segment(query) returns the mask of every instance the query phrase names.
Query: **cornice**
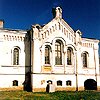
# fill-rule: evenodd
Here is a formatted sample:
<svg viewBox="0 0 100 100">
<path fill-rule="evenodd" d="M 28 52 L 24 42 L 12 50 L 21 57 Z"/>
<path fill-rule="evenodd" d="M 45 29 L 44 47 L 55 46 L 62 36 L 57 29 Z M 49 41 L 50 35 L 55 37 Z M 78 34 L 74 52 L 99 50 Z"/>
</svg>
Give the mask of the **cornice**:
<svg viewBox="0 0 100 100">
<path fill-rule="evenodd" d="M 17 33 L 22 34 L 26 34 L 28 32 L 25 30 L 13 29 L 4 29 L 0 28 L 0 32 L 12 33 L 19 34 Z"/>
</svg>

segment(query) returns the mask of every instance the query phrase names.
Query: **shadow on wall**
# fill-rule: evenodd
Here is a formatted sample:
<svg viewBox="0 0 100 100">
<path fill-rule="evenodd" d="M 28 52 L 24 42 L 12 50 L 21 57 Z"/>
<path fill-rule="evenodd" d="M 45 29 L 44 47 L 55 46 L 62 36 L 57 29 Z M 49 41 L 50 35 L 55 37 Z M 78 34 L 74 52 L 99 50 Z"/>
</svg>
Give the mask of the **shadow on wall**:
<svg viewBox="0 0 100 100">
<path fill-rule="evenodd" d="M 31 73 L 29 72 L 25 74 L 25 80 L 23 84 L 23 87 L 24 91 L 31 92 L 32 91 L 31 80 Z"/>
<path fill-rule="evenodd" d="M 25 81 L 23 83 L 23 89 L 26 91 L 31 92 L 32 90 L 31 76 L 31 34 L 30 36 L 31 32 L 30 30 L 29 30 L 26 35 L 25 38 L 24 42 L 25 48 L 24 47 L 25 51 Z"/>
</svg>

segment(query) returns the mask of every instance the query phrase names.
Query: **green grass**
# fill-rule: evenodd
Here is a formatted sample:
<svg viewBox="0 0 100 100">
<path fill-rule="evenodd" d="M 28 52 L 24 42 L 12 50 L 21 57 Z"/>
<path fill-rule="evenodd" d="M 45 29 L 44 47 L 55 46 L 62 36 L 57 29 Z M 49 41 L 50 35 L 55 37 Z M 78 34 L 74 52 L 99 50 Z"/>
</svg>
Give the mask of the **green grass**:
<svg viewBox="0 0 100 100">
<path fill-rule="evenodd" d="M 83 91 L 77 92 L 73 91 L 67 92 L 66 91 L 58 92 L 51 93 L 41 92 L 36 93 L 23 91 L 0 91 L 0 100 L 100 100 L 100 92 L 96 91 Z"/>
</svg>

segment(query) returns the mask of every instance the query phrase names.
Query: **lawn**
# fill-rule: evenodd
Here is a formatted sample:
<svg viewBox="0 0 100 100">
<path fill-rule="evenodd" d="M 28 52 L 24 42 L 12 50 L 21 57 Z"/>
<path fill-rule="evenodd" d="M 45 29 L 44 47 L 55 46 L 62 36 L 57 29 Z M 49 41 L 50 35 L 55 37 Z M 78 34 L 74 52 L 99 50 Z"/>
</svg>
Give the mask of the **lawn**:
<svg viewBox="0 0 100 100">
<path fill-rule="evenodd" d="M 74 91 L 68 92 L 64 91 L 60 92 L 48 93 L 44 92 L 40 92 L 36 93 L 23 91 L 0 91 L 0 100 L 100 100 L 100 92 L 96 91 L 85 91 L 75 92 L 76 91 L 72 92 Z"/>
</svg>

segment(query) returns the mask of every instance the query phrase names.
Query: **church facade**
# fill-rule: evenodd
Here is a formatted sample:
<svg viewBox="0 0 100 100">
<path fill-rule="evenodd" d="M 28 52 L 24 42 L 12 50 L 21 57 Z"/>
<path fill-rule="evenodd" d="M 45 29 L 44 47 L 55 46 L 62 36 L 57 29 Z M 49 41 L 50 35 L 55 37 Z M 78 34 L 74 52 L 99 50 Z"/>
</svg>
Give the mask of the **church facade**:
<svg viewBox="0 0 100 100">
<path fill-rule="evenodd" d="M 59 7 L 57 7 L 52 10 L 53 14 L 53 18 L 50 22 L 43 26 L 38 25 L 40 24 L 32 25 L 31 29 L 27 31 L 21 30 L 10 30 L 2 28 L 2 22 L 0 22 L 1 24 L 0 33 L 0 55 L 2 59 L 0 61 L 0 88 L 19 89 L 23 89 L 23 88 L 28 91 L 46 91 L 46 87 L 48 83 L 52 84 L 55 88 L 56 91 L 63 90 L 69 91 L 82 90 L 99 90 L 100 88 L 100 80 L 99 59 L 99 54 L 98 52 L 99 48 L 98 43 L 99 45 L 99 40 L 94 39 L 82 38 L 82 32 L 79 30 L 75 31 L 66 23 L 62 17 L 62 9 Z"/>
</svg>

